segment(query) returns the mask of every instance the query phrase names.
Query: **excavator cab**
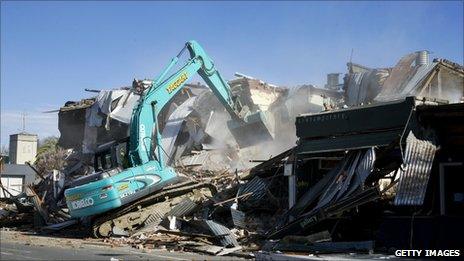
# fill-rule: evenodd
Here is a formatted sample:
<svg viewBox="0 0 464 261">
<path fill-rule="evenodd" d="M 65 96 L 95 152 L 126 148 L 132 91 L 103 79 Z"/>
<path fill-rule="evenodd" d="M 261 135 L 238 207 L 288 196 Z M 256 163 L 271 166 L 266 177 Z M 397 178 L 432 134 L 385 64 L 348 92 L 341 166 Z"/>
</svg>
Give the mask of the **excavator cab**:
<svg viewBox="0 0 464 261">
<path fill-rule="evenodd" d="M 127 168 L 129 164 L 127 155 L 129 138 L 124 138 L 126 139 L 112 141 L 101 145 L 97 147 L 94 157 L 94 167 L 95 171 L 102 171 L 119 167 L 123 169 Z"/>
</svg>

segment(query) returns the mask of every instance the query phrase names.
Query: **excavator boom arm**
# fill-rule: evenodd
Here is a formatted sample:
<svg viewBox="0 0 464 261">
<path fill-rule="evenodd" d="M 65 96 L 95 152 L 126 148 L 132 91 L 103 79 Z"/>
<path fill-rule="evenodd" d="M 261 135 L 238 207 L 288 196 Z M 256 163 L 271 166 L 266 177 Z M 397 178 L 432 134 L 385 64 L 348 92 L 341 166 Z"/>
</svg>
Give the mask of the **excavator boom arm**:
<svg viewBox="0 0 464 261">
<path fill-rule="evenodd" d="M 241 137 L 254 137 L 243 134 L 241 128 L 245 127 L 255 135 L 260 126 L 267 129 L 267 125 L 262 125 L 264 117 L 262 113 L 255 117 L 248 115 L 247 106 L 242 109 L 237 99 L 233 99 L 230 87 L 216 70 L 213 63 L 198 43 L 190 41 L 170 63 L 150 87 L 145 90 L 141 96 L 137 105 L 133 111 L 130 128 L 130 139 L 129 158 L 132 166 L 120 172 L 119 168 L 96 173 L 90 176 L 92 180 L 77 181 L 68 188 L 65 192 L 67 204 L 72 217 L 90 216 L 106 212 L 128 204 L 144 197 L 151 199 L 149 195 L 180 180 L 174 169 L 166 165 L 164 158 L 164 152 L 161 146 L 161 137 L 158 125 L 158 115 L 174 96 L 183 88 L 185 84 L 194 74 L 199 73 L 233 118 L 227 123 L 232 134 L 234 129 Z M 101 235 L 110 233 L 109 228 L 115 225 L 113 216 L 106 216 L 102 222 L 98 221 L 93 226 L 93 231 L 97 231 Z M 177 63 L 180 56 L 187 49 L 190 53 L 190 59 L 180 69 L 170 76 L 166 77 L 168 73 Z M 229 126 L 230 121 L 234 124 L 233 128 Z M 152 147 L 156 143 L 156 152 Z M 239 127 L 235 128 L 236 123 Z"/>
<path fill-rule="evenodd" d="M 171 62 L 154 82 L 151 87 L 147 89 L 141 98 L 138 105 L 134 110 L 132 117 L 130 135 L 130 156 L 133 166 L 140 165 L 148 162 L 153 158 L 152 143 L 153 145 L 152 136 L 156 138 L 156 145 L 160 143 L 161 138 L 157 126 L 157 117 L 160 112 L 179 91 L 183 88 L 185 84 L 197 71 L 232 117 L 234 120 L 240 120 L 241 110 L 240 104 L 233 99 L 230 87 L 215 68 L 213 61 L 208 56 L 200 45 L 195 41 L 189 41 L 179 54 L 171 60 Z M 186 48 L 190 53 L 190 58 L 184 66 L 166 79 L 164 79 L 168 72 L 178 61 L 180 56 Z M 164 168 L 164 162 L 162 148 L 158 145 L 156 153 L 160 168 Z M 155 135 L 152 133 L 155 128 Z"/>
</svg>

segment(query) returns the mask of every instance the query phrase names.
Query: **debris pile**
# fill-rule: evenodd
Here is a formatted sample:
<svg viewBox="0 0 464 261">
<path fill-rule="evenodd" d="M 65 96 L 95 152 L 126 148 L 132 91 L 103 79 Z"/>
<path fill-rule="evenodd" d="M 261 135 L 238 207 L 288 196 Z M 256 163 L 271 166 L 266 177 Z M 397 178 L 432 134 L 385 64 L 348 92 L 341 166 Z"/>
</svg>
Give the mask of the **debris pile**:
<svg viewBox="0 0 464 261">
<path fill-rule="evenodd" d="M 200 203 L 200 207 L 186 215 L 173 217 L 165 216 L 164 221 L 147 230 L 143 229 L 127 237 L 107 239 L 112 242 L 127 243 L 137 248 L 161 247 L 174 251 L 180 250 L 201 252 L 217 255 L 228 254 L 261 258 L 285 258 L 285 253 L 310 253 L 315 254 L 355 252 L 371 255 L 374 250 L 386 253 L 393 248 L 400 247 L 403 242 L 387 238 L 393 234 L 402 233 L 404 229 L 393 229 L 392 225 L 396 222 L 411 224 L 410 214 L 429 218 L 433 212 L 433 192 L 439 185 L 435 182 L 438 174 L 432 170 L 439 160 L 438 145 L 447 156 L 463 149 L 445 142 L 450 136 L 435 128 L 429 129 L 425 128 L 444 110 L 455 108 L 455 114 L 448 117 L 464 117 L 463 106 L 431 105 L 409 98 L 404 101 L 371 107 L 361 107 L 348 113 L 352 124 L 357 120 L 365 121 L 371 110 L 395 114 L 395 121 L 379 123 L 368 127 L 354 124 L 348 129 L 338 128 L 335 136 L 321 136 L 319 126 L 326 126 L 324 122 L 312 120 L 321 114 L 301 116 L 297 119 L 297 132 L 300 138 L 298 146 L 284 152 L 244 172 L 231 172 L 193 171 L 186 168 L 178 169 L 185 173 L 195 173 L 195 178 L 215 185 L 220 189 L 206 200 Z M 334 143 L 329 151 L 320 151 L 316 145 L 328 139 L 348 138 L 350 142 Z M 353 132 L 358 127 L 378 135 L 377 139 L 365 140 L 363 132 Z M 422 239 L 412 236 L 404 243 L 424 247 Z M 459 136 L 454 136 L 460 145 L 464 140 Z M 311 123 L 311 129 L 303 131 L 307 123 Z M 384 135 L 393 130 L 399 134 Z M 411 116 L 411 106 L 417 109 Z M 292 203 L 292 193 L 297 193 Z M 449 232 L 449 236 L 457 234 Z"/>
<path fill-rule="evenodd" d="M 45 176 L 40 175 L 40 179 L 25 188 L 25 192 L 1 200 L 8 204 L 1 208 L 6 211 L 6 215 L 2 215 L 1 224 L 5 226 L 11 226 L 14 222 L 26 225 L 32 225 L 44 229 L 53 228 L 54 225 L 64 223 L 70 225 L 77 223 L 75 220 L 71 222 L 65 223 L 70 220 L 65 200 L 63 195 L 64 191 L 64 176 L 59 171 L 55 171 Z M 63 228 L 60 224 L 59 228 Z"/>
<path fill-rule="evenodd" d="M 189 172 L 195 175 L 195 179 L 215 185 L 218 189 L 217 193 L 210 195 L 208 199 L 197 203 L 184 199 L 177 204 L 172 205 L 158 222 L 151 222 L 133 234 L 126 234 L 122 237 L 110 238 L 105 241 L 117 245 L 124 245 L 128 244 L 139 249 L 162 248 L 175 251 L 181 250 L 199 252 L 216 255 L 225 255 L 232 254 L 244 257 L 252 257 L 251 252 L 259 250 L 264 241 L 266 232 L 276 223 L 279 212 L 283 213 L 284 209 L 278 199 L 281 195 L 274 195 L 269 191 L 279 183 L 279 178 L 261 178 L 257 176 L 250 179 L 249 173 L 237 172 L 218 172 L 204 171 L 202 172 Z M 187 169 L 178 169 L 185 172 Z"/>
<path fill-rule="evenodd" d="M 241 149 L 226 126 L 230 117 L 210 90 L 199 84 L 188 84 L 161 113 L 158 127 L 162 135 L 160 143 L 169 165 L 179 173 L 180 182 L 162 188 L 159 193 L 135 200 L 126 210 L 117 209 L 106 215 L 113 215 L 109 222 L 103 214 L 90 218 L 70 219 L 63 192 L 66 188 L 98 180 L 99 175 L 112 175 L 97 157 L 109 148 L 118 145 L 114 159 L 126 154 L 131 113 L 140 97 L 140 93 L 153 82 L 134 80 L 133 85 L 115 90 L 98 91 L 98 97 L 67 103 L 60 109 L 59 126 L 61 134 L 59 142 L 66 151 L 64 168 L 47 173 L 37 173 L 40 178 L 23 193 L 1 201 L 0 216 L 1 226 L 24 224 L 31 220 L 43 230 L 65 232 L 67 227 L 78 224 L 89 229 L 91 234 L 114 246 L 129 245 L 138 249 L 166 249 L 172 251 L 191 251 L 217 255 L 234 255 L 247 258 L 276 259 L 288 258 L 285 253 L 309 253 L 313 254 L 357 252 L 371 254 L 374 250 L 386 253 L 393 248 L 441 248 L 444 241 L 436 242 L 428 239 L 442 229 L 440 225 L 428 234 L 422 231 L 429 221 L 456 225 L 462 220 L 463 192 L 449 184 L 462 182 L 462 178 L 445 173 L 461 173 L 464 151 L 463 104 L 444 104 L 441 99 L 451 97 L 462 81 L 464 74 L 461 66 L 445 60 L 416 64 L 421 53 L 406 55 L 394 68 L 374 69 L 352 63 L 342 85 L 329 76 L 328 89 L 319 89 L 312 85 L 304 85 L 293 88 L 280 87 L 241 74 L 229 84 L 243 106 L 268 112 L 273 118 L 275 140 L 262 142 L 254 146 Z M 421 99 L 403 96 L 432 93 L 440 89 L 440 95 Z M 441 81 L 452 82 L 449 89 L 442 89 Z M 124 168 L 124 162 L 119 162 L 116 171 Z M 419 229 L 424 241 L 413 233 Z M 401 99 L 381 104 L 392 97 Z M 379 101 L 376 105 L 354 106 Z M 460 248 L 458 243 L 447 248 Z"/>
<path fill-rule="evenodd" d="M 80 155 L 71 150 L 61 150 L 53 156 L 59 161 L 65 162 L 63 170 L 58 170 L 46 171 L 46 168 L 37 168 L 29 163 L 25 163 L 35 172 L 37 178 L 32 184 L 26 185 L 23 192 L 17 195 L 11 195 L 7 198 L 1 198 L 2 202 L 8 203 L 7 207 L 10 219 L 14 217 L 15 222 L 27 225 L 32 225 L 37 228 L 48 230 L 57 230 L 77 223 L 76 219 L 71 221 L 64 196 L 64 189 L 77 178 L 85 176 L 94 169 L 83 164 Z M 1 222 L 6 226 L 10 226 L 7 219 L 2 219 Z M 7 189 L 2 186 L 4 193 L 9 193 Z M 47 165 L 47 160 L 42 163 Z"/>
<path fill-rule="evenodd" d="M 463 95 L 462 87 L 464 83 L 464 68 L 462 65 L 443 59 L 436 58 L 429 62 L 429 52 L 424 50 L 408 54 L 402 57 L 394 67 L 388 68 L 371 68 L 351 62 L 347 64 L 348 69 L 343 86 L 344 92 L 344 103 L 350 106 L 378 102 L 383 102 L 401 99 L 408 96 L 425 97 L 453 103 L 460 102 Z"/>
<path fill-rule="evenodd" d="M 23 225 L 27 225 L 33 218 L 33 207 L 30 205 L 21 203 L 17 198 L 2 198 L 0 201 L 0 227 L 19 227 Z"/>
</svg>

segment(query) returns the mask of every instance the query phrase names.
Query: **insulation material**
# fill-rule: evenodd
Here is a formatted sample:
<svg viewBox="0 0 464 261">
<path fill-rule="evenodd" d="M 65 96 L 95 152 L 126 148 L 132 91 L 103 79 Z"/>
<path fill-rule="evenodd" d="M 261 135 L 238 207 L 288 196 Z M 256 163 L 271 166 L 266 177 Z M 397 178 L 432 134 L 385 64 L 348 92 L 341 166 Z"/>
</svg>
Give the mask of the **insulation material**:
<svg viewBox="0 0 464 261">
<path fill-rule="evenodd" d="M 405 168 L 403 168 L 398 171 L 399 177 L 397 192 L 394 202 L 395 205 L 406 205 L 410 206 L 414 205 L 417 206 L 423 204 L 433 162 L 437 147 L 433 142 L 432 139 L 426 139 L 422 140 L 417 138 L 411 131 L 408 136 L 404 160 Z"/>
</svg>

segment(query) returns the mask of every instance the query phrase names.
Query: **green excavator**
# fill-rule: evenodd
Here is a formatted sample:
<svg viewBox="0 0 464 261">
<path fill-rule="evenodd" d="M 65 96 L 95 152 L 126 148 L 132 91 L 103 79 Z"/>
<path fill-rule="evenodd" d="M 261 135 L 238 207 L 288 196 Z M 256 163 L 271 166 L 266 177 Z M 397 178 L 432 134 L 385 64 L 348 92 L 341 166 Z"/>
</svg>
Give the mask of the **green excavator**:
<svg viewBox="0 0 464 261">
<path fill-rule="evenodd" d="M 214 193 L 215 188 L 209 184 L 201 183 L 181 176 L 171 167 L 166 164 L 164 152 L 161 146 L 161 135 L 158 126 L 158 114 L 183 87 L 192 76 L 198 73 L 231 116 L 231 120 L 226 124 L 240 147 L 248 147 L 258 141 L 273 139 L 274 135 L 270 117 L 265 111 L 250 111 L 248 107 L 241 104 L 238 97 L 234 97 L 228 84 L 216 69 L 213 62 L 196 41 L 189 41 L 179 53 L 153 82 L 151 86 L 144 90 L 132 114 L 129 139 L 124 141 L 115 141 L 100 148 L 95 155 L 95 173 L 85 176 L 74 181 L 65 191 L 66 202 L 72 218 L 89 217 L 92 221 L 92 230 L 95 237 L 108 236 L 118 231 L 130 232 L 144 224 L 155 216 L 152 214 L 161 208 L 155 204 L 162 204 L 166 197 L 171 198 L 194 194 L 197 190 L 207 189 Z M 168 73 L 178 62 L 180 57 L 187 49 L 191 56 L 181 68 L 167 77 Z"/>
</svg>

